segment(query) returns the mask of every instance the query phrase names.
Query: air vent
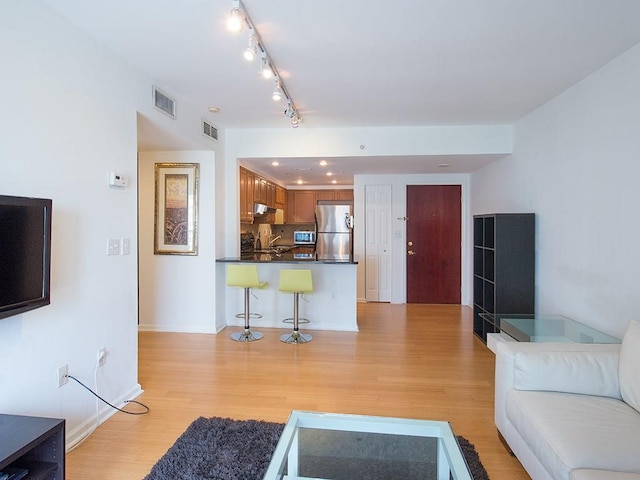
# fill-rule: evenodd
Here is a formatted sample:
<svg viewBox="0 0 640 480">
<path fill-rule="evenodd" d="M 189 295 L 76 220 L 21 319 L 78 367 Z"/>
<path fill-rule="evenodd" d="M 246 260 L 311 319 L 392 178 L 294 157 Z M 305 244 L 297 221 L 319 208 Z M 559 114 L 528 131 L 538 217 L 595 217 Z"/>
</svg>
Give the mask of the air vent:
<svg viewBox="0 0 640 480">
<path fill-rule="evenodd" d="M 168 115 L 172 118 L 176 119 L 176 101 L 158 88 L 154 86 L 153 89 L 153 98 L 154 106 L 159 110 Z"/>
<path fill-rule="evenodd" d="M 217 141 L 218 139 L 218 131 L 216 127 L 208 123 L 207 121 L 203 120 L 203 135 Z"/>
</svg>

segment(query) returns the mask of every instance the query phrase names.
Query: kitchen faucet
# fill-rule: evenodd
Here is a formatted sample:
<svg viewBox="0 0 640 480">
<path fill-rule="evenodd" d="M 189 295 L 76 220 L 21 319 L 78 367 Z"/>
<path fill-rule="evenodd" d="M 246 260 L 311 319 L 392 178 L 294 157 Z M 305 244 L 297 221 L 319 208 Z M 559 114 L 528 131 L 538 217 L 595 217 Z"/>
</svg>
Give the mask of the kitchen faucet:
<svg viewBox="0 0 640 480">
<path fill-rule="evenodd" d="M 269 235 L 268 239 L 268 243 L 267 247 L 269 248 L 273 246 L 273 242 L 274 243 L 279 239 L 281 238 L 281 235 Z"/>
</svg>

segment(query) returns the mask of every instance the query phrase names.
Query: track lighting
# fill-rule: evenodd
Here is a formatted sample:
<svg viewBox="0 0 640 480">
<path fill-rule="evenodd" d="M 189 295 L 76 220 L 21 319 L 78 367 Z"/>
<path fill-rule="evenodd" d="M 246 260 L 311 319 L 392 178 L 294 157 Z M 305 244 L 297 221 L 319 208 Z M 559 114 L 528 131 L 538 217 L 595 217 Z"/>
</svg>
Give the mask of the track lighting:
<svg viewBox="0 0 640 480">
<path fill-rule="evenodd" d="M 272 95 L 272 100 L 277 101 L 281 100 L 282 96 L 280 84 L 280 81 L 277 76 L 274 82 L 274 89 Z"/>
<path fill-rule="evenodd" d="M 252 29 L 250 29 L 249 41 L 249 45 L 245 50 L 243 55 L 246 60 L 251 62 L 255 59 L 257 55 L 256 50 L 256 44 L 257 44 L 256 40 L 255 31 Z"/>
<path fill-rule="evenodd" d="M 268 79 L 275 77 L 272 97 L 274 101 L 279 101 L 284 97 L 287 101 L 287 107 L 283 113 L 290 119 L 292 127 L 297 128 L 302 119 L 280 76 L 279 72 L 269 55 L 266 48 L 259 35 L 241 0 L 232 0 L 232 8 L 228 23 L 228 29 L 233 32 L 239 32 L 246 23 L 249 28 L 249 44 L 243 53 L 244 58 L 248 61 L 253 61 L 259 53 L 260 55 L 260 73 L 263 78 Z"/>
<path fill-rule="evenodd" d="M 262 59 L 261 63 L 260 72 L 263 78 L 268 79 L 272 78 L 274 74 L 273 71 L 272 67 L 268 58 L 266 54 L 267 53 L 263 51 L 262 55 Z"/>
<path fill-rule="evenodd" d="M 228 29 L 232 32 L 240 32 L 243 28 L 243 18 L 242 13 L 240 9 L 240 0 L 233 0 L 233 4 L 229 19 L 227 25 Z"/>
<path fill-rule="evenodd" d="M 288 117 L 288 118 L 292 118 L 294 116 L 295 112 L 295 111 L 292 107 L 292 102 L 289 100 L 288 99 L 286 108 L 284 111 L 284 115 Z"/>
</svg>

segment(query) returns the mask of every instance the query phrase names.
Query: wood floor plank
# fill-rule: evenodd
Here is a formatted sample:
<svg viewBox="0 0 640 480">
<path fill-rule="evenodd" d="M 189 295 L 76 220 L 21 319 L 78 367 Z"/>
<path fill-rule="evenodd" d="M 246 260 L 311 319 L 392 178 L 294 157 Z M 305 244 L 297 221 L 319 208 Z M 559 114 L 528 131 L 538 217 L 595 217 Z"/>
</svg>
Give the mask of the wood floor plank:
<svg viewBox="0 0 640 480">
<path fill-rule="evenodd" d="M 140 332 L 139 337 L 139 377 L 144 393 L 139 399 L 151 408 L 150 415 L 134 416 L 117 413 L 97 429 L 87 441 L 67 455 L 67 480 L 82 480 L 94 478 L 103 480 L 142 479 L 191 422 L 200 416 L 215 416 L 285 422 L 291 410 L 302 410 L 400 417 L 449 421 L 456 434 L 464 436 L 474 444 L 492 480 L 525 480 L 530 478 L 514 457 L 510 456 L 498 439 L 493 419 L 494 355 L 472 333 L 472 313 L 470 308 L 453 305 L 395 305 L 380 303 L 358 304 L 359 333 L 314 331 L 312 325 L 304 325 L 315 339 L 306 345 L 287 345 L 279 341 L 280 329 L 257 328 L 265 334 L 262 340 L 248 344 L 230 341 L 231 326 L 217 335 Z"/>
</svg>

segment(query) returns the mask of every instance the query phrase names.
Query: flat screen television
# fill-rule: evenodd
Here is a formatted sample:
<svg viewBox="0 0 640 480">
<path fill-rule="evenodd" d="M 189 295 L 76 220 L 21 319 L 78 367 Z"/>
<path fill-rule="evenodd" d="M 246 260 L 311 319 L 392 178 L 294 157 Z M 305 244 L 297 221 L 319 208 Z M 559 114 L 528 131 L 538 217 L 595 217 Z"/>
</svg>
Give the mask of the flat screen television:
<svg viewBox="0 0 640 480">
<path fill-rule="evenodd" d="M 0 319 L 38 308 L 50 304 L 51 229 L 52 199 L 43 199 L 0 195 Z"/>
</svg>

